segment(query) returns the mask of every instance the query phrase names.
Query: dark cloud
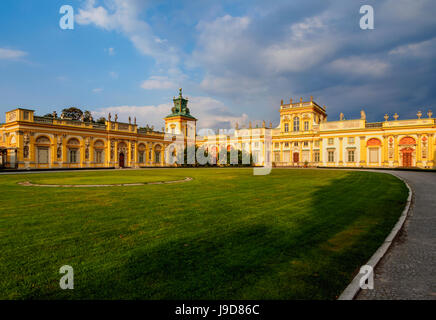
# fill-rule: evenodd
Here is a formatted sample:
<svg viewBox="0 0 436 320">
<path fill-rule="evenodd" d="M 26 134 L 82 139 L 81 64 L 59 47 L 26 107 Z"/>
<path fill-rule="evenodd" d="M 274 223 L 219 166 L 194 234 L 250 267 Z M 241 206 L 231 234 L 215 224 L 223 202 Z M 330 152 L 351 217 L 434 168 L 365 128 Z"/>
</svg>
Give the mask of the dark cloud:
<svg viewBox="0 0 436 320">
<path fill-rule="evenodd" d="M 219 17 L 212 21 L 201 21 L 198 30 L 200 34 L 194 56 L 198 65 L 206 71 L 202 86 L 205 92 L 219 99 L 229 99 L 246 111 L 249 105 L 249 116 L 254 118 L 265 113 L 265 106 L 275 100 L 276 105 L 268 108 L 274 110 L 282 99 L 314 96 L 322 104 L 327 104 L 331 118 L 335 118 L 341 111 L 357 118 L 361 108 L 365 108 L 370 121 L 382 121 L 383 114 L 398 112 L 402 118 L 414 117 L 417 111 L 434 105 L 436 98 L 436 64 L 434 60 L 436 49 L 436 8 L 431 0 L 403 1 L 389 1 L 297 1 L 269 4 L 259 2 L 244 15 Z M 372 4 L 375 10 L 375 30 L 364 31 L 359 28 L 359 9 L 362 4 Z M 277 118 L 279 113 L 270 116 Z"/>
</svg>

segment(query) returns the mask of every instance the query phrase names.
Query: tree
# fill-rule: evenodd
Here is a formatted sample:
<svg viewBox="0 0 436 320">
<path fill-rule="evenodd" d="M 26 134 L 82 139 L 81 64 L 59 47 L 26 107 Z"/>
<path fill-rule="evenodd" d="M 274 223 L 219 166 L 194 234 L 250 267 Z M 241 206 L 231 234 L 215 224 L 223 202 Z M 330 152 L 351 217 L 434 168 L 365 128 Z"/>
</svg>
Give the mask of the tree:
<svg viewBox="0 0 436 320">
<path fill-rule="evenodd" d="M 84 110 L 83 117 L 83 121 L 88 122 L 93 122 L 93 120 L 92 115 L 90 111 L 86 110 L 85 112 Z"/>
<path fill-rule="evenodd" d="M 62 110 L 62 115 L 65 119 L 66 118 L 74 120 L 80 120 L 83 114 L 83 111 L 79 109 L 74 107 L 69 107 L 71 108 L 66 108 Z"/>
<path fill-rule="evenodd" d="M 42 117 L 49 118 L 53 118 L 53 114 L 51 113 L 49 113 L 45 115 Z"/>
<path fill-rule="evenodd" d="M 103 124 L 107 123 L 106 122 L 106 118 L 105 117 L 101 117 L 97 119 L 96 123 Z"/>
</svg>

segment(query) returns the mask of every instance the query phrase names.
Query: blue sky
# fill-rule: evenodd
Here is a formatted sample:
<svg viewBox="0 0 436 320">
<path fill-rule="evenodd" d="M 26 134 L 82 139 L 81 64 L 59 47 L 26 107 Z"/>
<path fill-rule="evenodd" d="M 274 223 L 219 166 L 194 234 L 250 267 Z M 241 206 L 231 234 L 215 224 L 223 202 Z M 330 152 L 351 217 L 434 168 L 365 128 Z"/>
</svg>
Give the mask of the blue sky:
<svg viewBox="0 0 436 320">
<path fill-rule="evenodd" d="M 121 120 L 136 116 L 140 125 L 150 124 L 160 128 L 179 87 L 183 87 L 185 95 L 189 97 L 191 111 L 200 120 L 199 127 L 228 127 L 231 123 L 266 120 L 278 124 L 280 100 L 298 99 L 302 96 L 307 100 L 312 94 L 318 103 L 326 105 L 330 120 L 336 120 L 342 111 L 348 119 L 358 117 L 361 109 L 365 110 L 370 121 L 382 121 L 384 114 L 398 113 L 402 119 L 415 117 L 418 110 L 425 112 L 434 106 L 436 99 L 436 5 L 430 0 L 392 0 L 364 1 L 346 0 L 243 1 L 195 0 L 191 1 L 101 0 L 67 1 L 47 0 L 41 1 L 1 0 L 0 8 L 0 121 L 4 121 L 4 112 L 19 106 L 34 109 L 41 115 L 70 106 L 91 110 L 97 116 L 118 113 Z M 375 30 L 359 29 L 359 9 L 362 4 L 373 5 L 375 12 Z M 62 30 L 59 26 L 59 9 L 66 3 L 75 9 L 75 30 Z"/>
</svg>

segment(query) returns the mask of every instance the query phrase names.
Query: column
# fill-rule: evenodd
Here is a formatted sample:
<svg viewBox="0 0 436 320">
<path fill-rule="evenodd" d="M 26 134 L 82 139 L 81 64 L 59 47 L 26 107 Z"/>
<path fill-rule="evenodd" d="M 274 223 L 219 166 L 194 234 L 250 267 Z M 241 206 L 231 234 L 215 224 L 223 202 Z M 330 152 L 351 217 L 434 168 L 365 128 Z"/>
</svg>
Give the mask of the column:
<svg viewBox="0 0 436 320">
<path fill-rule="evenodd" d="M 324 139 L 320 138 L 319 143 L 319 164 L 320 164 L 324 165 L 323 152 L 324 152 L 323 149 L 323 140 Z"/>
<path fill-rule="evenodd" d="M 388 138 L 385 134 L 383 137 L 382 155 L 382 166 L 387 167 L 388 165 Z"/>
<path fill-rule="evenodd" d="M 34 133 L 30 133 L 29 136 L 30 136 L 29 147 L 29 160 L 32 164 L 33 161 L 33 167 L 35 167 L 36 160 L 35 151 L 35 142 Z M 30 166 L 32 166 L 31 164 Z"/>
<path fill-rule="evenodd" d="M 119 163 L 118 146 L 118 140 L 114 140 L 114 148 L 113 152 L 114 156 L 112 160 L 112 165 L 116 167 L 118 167 Z"/>
<path fill-rule="evenodd" d="M 339 137 L 339 165 L 342 166 L 344 161 L 343 160 L 343 137 Z"/>
<path fill-rule="evenodd" d="M 367 159 L 366 149 L 365 136 L 360 136 L 360 165 L 362 166 L 366 166 L 366 157 Z"/>
<path fill-rule="evenodd" d="M 398 135 L 394 135 L 394 167 L 398 167 L 399 165 L 399 156 L 398 139 Z"/>
<path fill-rule="evenodd" d="M 86 150 L 85 139 L 83 138 L 82 137 L 79 150 L 80 154 L 80 159 L 79 166 L 83 168 L 86 162 L 85 154 Z"/>
<path fill-rule="evenodd" d="M 302 163 L 302 147 L 304 142 L 303 141 L 299 141 L 299 160 L 298 165 L 300 166 Z M 300 125 L 301 123 L 301 118 L 300 120 Z M 301 130 L 301 127 L 300 128 Z M 292 158 L 292 155 L 291 156 Z"/>
<path fill-rule="evenodd" d="M 309 142 L 310 149 L 309 156 L 309 162 L 310 164 L 313 163 L 313 139 L 310 141 Z"/>
<path fill-rule="evenodd" d="M 416 166 L 419 167 L 421 166 L 422 162 L 422 143 L 421 139 L 422 135 L 420 134 L 418 134 L 417 137 L 417 142 L 416 159 Z"/>
<path fill-rule="evenodd" d="M 432 133 L 431 132 L 428 136 L 428 161 L 427 166 L 432 167 L 430 168 L 434 167 L 436 159 L 435 160 L 434 147 L 434 134 Z"/>
</svg>

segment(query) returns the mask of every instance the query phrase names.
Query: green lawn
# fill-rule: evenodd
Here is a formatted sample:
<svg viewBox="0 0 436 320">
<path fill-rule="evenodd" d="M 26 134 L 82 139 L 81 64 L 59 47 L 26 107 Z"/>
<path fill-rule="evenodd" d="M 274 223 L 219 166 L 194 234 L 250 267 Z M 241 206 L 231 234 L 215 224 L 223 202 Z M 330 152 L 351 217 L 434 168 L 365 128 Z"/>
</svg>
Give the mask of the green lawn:
<svg viewBox="0 0 436 320">
<path fill-rule="evenodd" d="M 253 176 L 251 168 L 239 169 L 168 169 L 43 173 L 0 176 L 0 299 L 259 299 L 335 299 L 347 285 L 355 273 L 376 250 L 395 224 L 406 202 L 407 189 L 401 181 L 388 174 L 351 171 L 323 170 L 293 170 L 275 169 L 269 176 Z M 100 188 L 52 188 L 19 186 L 17 182 L 26 181 L 51 184 L 72 184 L 116 183 L 176 180 L 192 176 L 192 181 L 174 184 Z M 75 275 L 74 290 L 60 290 L 59 285 L 61 265 L 72 265 Z"/>
</svg>

